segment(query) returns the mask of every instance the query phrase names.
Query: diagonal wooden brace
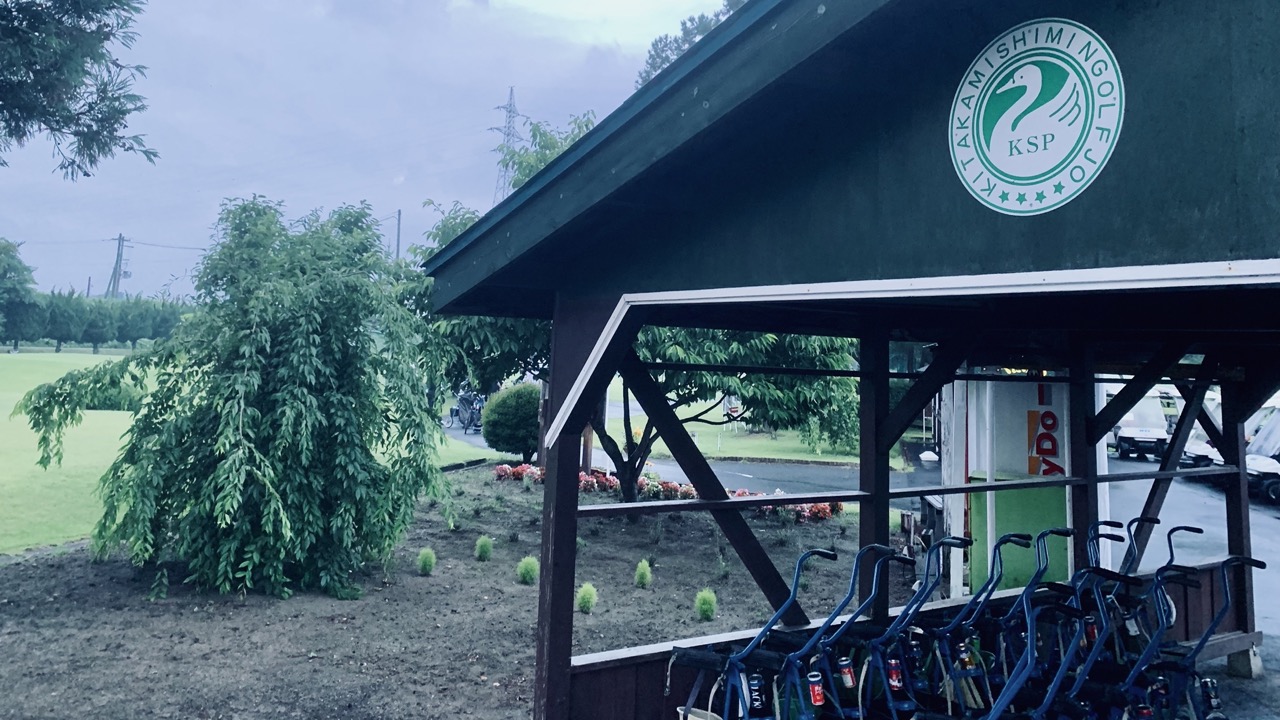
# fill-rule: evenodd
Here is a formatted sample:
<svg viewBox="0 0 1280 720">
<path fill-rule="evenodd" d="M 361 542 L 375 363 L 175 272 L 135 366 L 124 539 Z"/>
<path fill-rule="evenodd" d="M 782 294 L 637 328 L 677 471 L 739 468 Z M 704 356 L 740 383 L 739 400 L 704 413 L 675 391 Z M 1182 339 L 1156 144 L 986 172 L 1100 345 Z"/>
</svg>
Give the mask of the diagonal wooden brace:
<svg viewBox="0 0 1280 720">
<path fill-rule="evenodd" d="M 632 350 L 623 360 L 619 371 L 667 447 L 703 500 L 722 500 L 728 498 L 728 493 L 667 401 L 666 396 Z M 735 510 L 717 510 L 710 513 L 774 609 L 781 608 L 790 595 L 790 589 L 740 512 Z M 794 626 L 807 624 L 809 619 L 797 601 L 781 619 L 784 624 Z"/>
<path fill-rule="evenodd" d="M 1121 419 L 1153 388 L 1172 366 L 1176 364 L 1186 353 L 1188 346 L 1182 343 L 1171 343 L 1161 348 L 1132 378 L 1124 387 L 1087 425 L 1089 446 L 1095 445 L 1104 438 Z"/>
<path fill-rule="evenodd" d="M 1160 472 L 1176 470 L 1195 423 L 1204 410 L 1204 400 L 1216 369 L 1216 362 L 1207 357 L 1201 365 L 1194 383 L 1183 394 L 1186 401 L 1165 455 L 1161 461 Z M 1127 551 L 1121 567 L 1122 572 L 1136 572 L 1155 527 L 1148 523 L 1139 523 L 1135 529 L 1133 544 Z M 1139 517 L 1158 517 L 1172 483 L 1172 478 L 1154 479 Z"/>
<path fill-rule="evenodd" d="M 967 359 L 977 341 L 957 341 L 942 347 L 923 374 L 912 385 L 886 419 L 877 438 L 879 452 L 887 454 L 909 428 L 918 415 L 943 387 L 953 380 L 955 372 Z"/>
</svg>

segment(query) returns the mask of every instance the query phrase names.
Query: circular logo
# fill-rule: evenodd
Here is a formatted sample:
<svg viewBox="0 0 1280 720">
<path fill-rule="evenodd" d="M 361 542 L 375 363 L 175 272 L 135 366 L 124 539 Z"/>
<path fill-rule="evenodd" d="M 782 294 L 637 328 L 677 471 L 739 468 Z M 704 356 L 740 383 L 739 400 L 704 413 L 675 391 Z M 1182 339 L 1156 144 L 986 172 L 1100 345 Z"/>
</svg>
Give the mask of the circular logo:
<svg viewBox="0 0 1280 720">
<path fill-rule="evenodd" d="M 949 140 L 954 167 L 970 193 L 993 210 L 1012 215 L 1036 215 L 1058 208 L 1078 196 L 1099 174 L 1110 157 L 1121 130 L 1125 105 L 1122 79 L 1112 51 L 1097 34 L 1079 23 L 1062 19 L 1041 19 L 1018 25 L 996 38 L 969 67 L 955 96 L 950 117 Z"/>
</svg>

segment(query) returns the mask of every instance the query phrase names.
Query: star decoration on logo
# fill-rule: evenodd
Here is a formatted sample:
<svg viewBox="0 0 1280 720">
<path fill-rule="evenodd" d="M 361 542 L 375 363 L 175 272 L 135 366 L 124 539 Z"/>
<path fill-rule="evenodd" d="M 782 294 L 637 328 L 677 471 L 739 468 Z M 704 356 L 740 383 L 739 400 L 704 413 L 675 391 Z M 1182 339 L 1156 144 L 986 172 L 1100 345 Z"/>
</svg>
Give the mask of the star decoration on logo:
<svg viewBox="0 0 1280 720">
<path fill-rule="evenodd" d="M 1037 191 L 1035 197 L 1036 201 L 1041 203 L 1045 202 L 1046 198 L 1046 194 L 1042 191 Z"/>
<path fill-rule="evenodd" d="M 1019 205 L 1024 204 L 1027 200 L 1026 193 L 1019 193 L 1016 199 Z"/>
<path fill-rule="evenodd" d="M 1002 191 L 999 196 L 1000 201 L 1003 203 L 1009 201 L 1009 193 L 1006 191 Z"/>
<path fill-rule="evenodd" d="M 1064 190 L 1064 185 L 1060 181 L 1053 186 L 1054 194 L 1062 194 Z"/>
</svg>

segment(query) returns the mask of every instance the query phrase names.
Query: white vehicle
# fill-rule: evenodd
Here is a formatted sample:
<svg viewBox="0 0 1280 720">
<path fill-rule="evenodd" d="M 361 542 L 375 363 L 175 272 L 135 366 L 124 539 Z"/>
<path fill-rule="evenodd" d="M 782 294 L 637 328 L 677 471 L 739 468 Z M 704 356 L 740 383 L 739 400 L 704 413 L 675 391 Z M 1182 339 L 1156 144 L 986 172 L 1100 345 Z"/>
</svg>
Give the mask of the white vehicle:
<svg viewBox="0 0 1280 720">
<path fill-rule="evenodd" d="M 1280 416 L 1280 393 L 1277 393 L 1245 422 L 1246 458 L 1246 469 L 1249 475 L 1249 488 L 1252 494 L 1261 496 L 1274 503 L 1280 503 Z M 1184 467 L 1205 467 L 1224 464 L 1219 449 L 1213 447 L 1204 431 L 1197 425 L 1184 451 L 1180 465 Z M 1216 397 L 1206 400 L 1206 405 L 1215 419 L 1221 418 L 1220 401 Z"/>
<path fill-rule="evenodd" d="M 1178 402 L 1174 394 L 1167 389 L 1155 388 L 1134 405 L 1113 428 L 1108 445 L 1114 447 L 1119 458 L 1127 459 L 1135 455 L 1158 460 L 1162 458 L 1166 452 L 1178 411 Z M 1109 403 L 1122 388 L 1118 385 L 1108 385 L 1105 390 Z"/>
</svg>

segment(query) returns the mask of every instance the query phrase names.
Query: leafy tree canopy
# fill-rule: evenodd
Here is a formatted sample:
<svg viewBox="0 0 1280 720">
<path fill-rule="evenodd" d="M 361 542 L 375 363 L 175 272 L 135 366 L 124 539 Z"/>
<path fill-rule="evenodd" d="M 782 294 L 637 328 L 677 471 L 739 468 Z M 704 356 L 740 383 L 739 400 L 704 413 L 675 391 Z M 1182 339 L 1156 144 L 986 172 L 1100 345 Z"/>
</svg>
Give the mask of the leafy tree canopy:
<svg viewBox="0 0 1280 720">
<path fill-rule="evenodd" d="M 446 380 L 451 388 L 459 388 L 465 382 L 482 393 L 487 393 L 509 378 L 529 376 L 537 380 L 544 380 L 549 359 L 550 332 L 548 323 L 524 319 L 475 316 L 435 316 L 432 321 L 432 329 L 446 340 L 450 349 Z M 479 213 L 455 201 L 448 209 L 429 199 L 424 205 L 436 209 L 441 219 L 425 234 L 430 246 L 410 248 L 411 254 L 424 261 L 461 234 L 479 219 Z M 430 279 L 418 303 L 425 314 L 430 312 Z"/>
<path fill-rule="evenodd" d="M 226 592 L 256 588 L 286 596 L 295 588 L 320 588 L 342 597 L 355 592 L 351 574 L 367 561 L 385 560 L 411 520 L 418 494 L 444 497 L 444 482 L 434 463 L 439 418 L 422 391 L 424 379 L 438 374 L 438 357 L 422 319 L 409 308 L 407 290 L 421 275 L 384 257 L 372 212 L 364 205 L 286 223 L 279 205 L 256 198 L 226 203 L 216 225 L 216 241 L 195 275 L 197 305 L 166 340 L 120 361 L 73 373 L 28 393 L 18 406 L 38 435 L 41 465 L 61 461 L 64 431 L 80 421 L 86 402 L 104 389 L 128 387 L 145 394 L 119 456 L 99 482 L 105 511 L 93 533 L 99 556 L 123 545 L 137 565 L 173 558 L 186 564 L 192 583 Z"/>
<path fill-rule="evenodd" d="M 144 99 L 133 92 L 133 81 L 146 73 L 144 67 L 122 63 L 115 55 L 114 47 L 129 48 L 137 37 L 131 28 L 144 3 L 139 0 L 0 0 L 0 167 L 5 165 L 4 154 L 41 133 L 52 140 L 59 160 L 57 168 L 69 179 L 87 176 L 102 159 L 112 157 L 117 151 L 138 153 L 152 163 L 159 155 L 147 147 L 140 135 L 126 135 L 129 116 L 146 108 Z"/>
<path fill-rule="evenodd" d="M 0 237 L 0 332 L 4 331 L 5 325 L 13 320 L 22 307 L 33 299 L 35 285 L 32 268 L 22 261 L 20 254 L 20 244 Z"/>
<path fill-rule="evenodd" d="M 744 5 L 747 0 L 724 0 L 721 8 L 710 14 L 700 14 L 696 16 L 690 16 L 681 21 L 680 33 L 662 35 L 652 41 L 644 66 L 638 76 L 636 86 L 640 88 L 673 62 L 732 13 Z"/>
<path fill-rule="evenodd" d="M 731 395 L 741 400 L 744 420 L 770 429 L 798 429 L 811 446 L 851 451 L 857 435 L 857 384 L 852 379 L 785 376 L 731 376 L 709 373 L 675 373 L 657 378 L 670 403 L 690 422 L 724 423 L 720 402 Z M 834 338 L 653 327 L 642 330 L 636 342 L 637 352 L 647 361 L 799 367 L 847 370 L 853 367 L 857 341 Z M 451 374 L 456 384 L 464 376 L 486 391 L 496 382 L 517 374 L 545 378 L 549 361 L 550 323 L 509 318 L 441 317 L 433 322 L 457 352 Z M 513 186 L 525 181 L 593 127 L 591 114 L 573 117 L 569 129 L 552 129 L 544 123 L 530 123 L 529 142 L 516 146 L 500 146 L 503 165 L 513 170 Z M 599 415 L 591 421 L 602 447 L 616 468 L 625 500 L 634 500 L 636 483 L 658 435 L 651 423 L 633 425 L 629 412 L 624 412 L 622 433 L 615 438 Z M 481 214 L 457 203 L 446 209 L 433 202 L 442 218 L 426 236 L 437 247 L 443 247 L 477 221 Z M 435 248 L 420 253 L 428 257 Z"/>
<path fill-rule="evenodd" d="M 61 352 L 64 343 L 81 341 L 88 319 L 88 302 L 73 289 L 66 292 L 54 291 L 49 295 L 48 322 L 45 335 L 56 342 L 55 352 Z"/>
</svg>

